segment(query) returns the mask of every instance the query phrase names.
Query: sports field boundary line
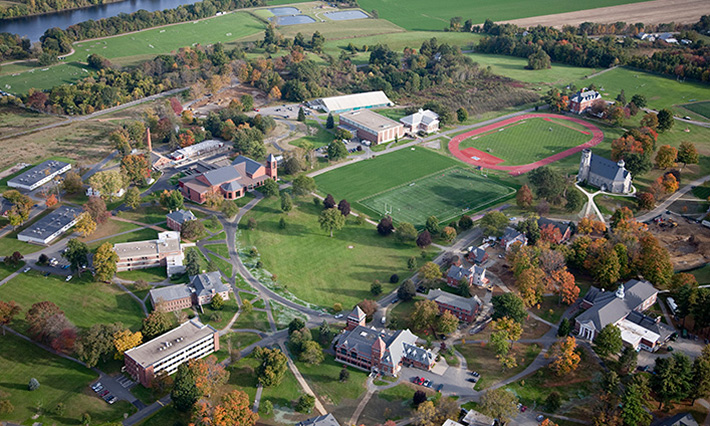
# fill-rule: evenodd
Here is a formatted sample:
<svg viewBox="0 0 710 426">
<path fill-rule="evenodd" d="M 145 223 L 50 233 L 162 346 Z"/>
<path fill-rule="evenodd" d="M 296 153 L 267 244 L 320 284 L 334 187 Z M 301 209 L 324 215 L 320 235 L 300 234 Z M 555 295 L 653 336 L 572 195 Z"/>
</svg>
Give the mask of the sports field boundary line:
<svg viewBox="0 0 710 426">
<path fill-rule="evenodd" d="M 455 165 L 438 171 L 407 182 L 401 184 L 384 190 L 355 201 L 355 202 L 360 203 L 366 200 L 383 194 L 389 191 L 403 187 L 415 182 L 432 177 L 440 173 L 448 171 L 452 169 L 459 168 L 466 170 L 466 168 L 460 165 Z"/>
</svg>

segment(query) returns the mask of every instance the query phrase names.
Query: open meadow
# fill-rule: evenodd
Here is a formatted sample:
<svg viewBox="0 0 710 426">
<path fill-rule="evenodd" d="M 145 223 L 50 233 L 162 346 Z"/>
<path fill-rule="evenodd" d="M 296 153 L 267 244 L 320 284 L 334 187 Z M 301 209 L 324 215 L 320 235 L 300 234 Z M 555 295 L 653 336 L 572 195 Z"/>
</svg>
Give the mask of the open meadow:
<svg viewBox="0 0 710 426">
<path fill-rule="evenodd" d="M 278 285 L 302 300 L 328 308 L 338 301 L 346 311 L 364 299 L 372 297 L 370 286 L 375 279 L 381 281 L 385 294 L 398 286 L 389 282 L 390 275 L 397 273 L 403 279 L 407 274 L 407 259 L 413 256 L 419 256 L 422 251 L 413 244 L 400 245 L 394 238 L 386 238 L 379 235 L 371 224 L 357 224 L 354 217 L 350 216 L 342 230 L 334 232 L 333 238 L 319 227 L 318 220 L 322 207 L 314 205 L 310 197 L 296 199 L 294 209 L 287 215 L 280 210 L 280 202 L 276 197 L 263 200 L 241 219 L 243 224 L 252 217 L 258 224 L 256 230 L 242 229 L 239 234 L 240 246 L 249 249 L 256 246 L 265 271 L 276 275 Z M 278 224 L 282 217 L 287 226 L 282 230 Z M 246 262 L 254 261 L 247 254 L 243 253 Z"/>
<path fill-rule="evenodd" d="M 124 413 L 133 414 L 136 410 L 130 403 L 123 401 L 110 405 L 106 403 L 89 388 L 90 383 L 98 377 L 96 373 L 76 363 L 54 355 L 8 332 L 5 336 L 0 335 L 0 394 L 9 400 L 14 407 L 14 412 L 2 414 L 2 419 L 23 424 L 50 424 L 59 426 L 77 425 L 82 414 L 89 413 L 93 423 L 100 424 L 117 421 L 123 418 Z M 65 413 L 59 416 L 49 413 L 60 401 L 65 405 Z M 40 384 L 40 388 L 31 392 L 26 388 L 30 378 L 36 378 Z M 38 417 L 33 417 L 38 411 L 38 405 L 44 414 Z"/>
<path fill-rule="evenodd" d="M 400 26 L 409 30 L 442 30 L 449 26 L 450 17 L 460 16 L 464 19 L 471 19 L 476 24 L 481 24 L 487 19 L 498 21 L 589 9 L 591 4 L 582 2 L 571 2 L 563 0 L 542 0 L 534 2 L 526 0 L 506 0 L 495 2 L 476 0 L 449 0 L 444 4 L 423 0 L 408 0 L 406 6 L 406 14 L 402 7 L 402 3 L 396 0 L 359 0 L 358 5 L 368 11 L 377 10 L 380 17 L 391 21 Z M 593 3 L 593 8 L 640 2 L 644 0 L 601 0 Z"/>
<path fill-rule="evenodd" d="M 541 84 L 547 86 L 565 86 L 577 80 L 585 78 L 589 75 L 593 74 L 599 70 L 591 68 L 577 67 L 570 65 L 553 62 L 551 69 L 531 70 L 525 68 L 528 64 L 527 58 L 501 55 L 478 53 L 466 53 L 473 61 L 478 63 L 481 68 L 490 67 L 491 71 L 496 74 L 527 83 L 536 84 Z"/>
</svg>

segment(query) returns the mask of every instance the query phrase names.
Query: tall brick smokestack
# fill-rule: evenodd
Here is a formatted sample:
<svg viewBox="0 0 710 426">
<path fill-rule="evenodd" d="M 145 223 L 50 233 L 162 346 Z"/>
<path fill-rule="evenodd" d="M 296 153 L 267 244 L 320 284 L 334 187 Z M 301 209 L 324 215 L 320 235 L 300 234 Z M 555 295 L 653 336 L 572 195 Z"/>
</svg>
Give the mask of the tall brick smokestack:
<svg viewBox="0 0 710 426">
<path fill-rule="evenodd" d="M 150 128 L 147 128 L 146 131 L 146 135 L 147 147 L 150 154 L 152 151 L 152 144 L 151 137 Z"/>
</svg>

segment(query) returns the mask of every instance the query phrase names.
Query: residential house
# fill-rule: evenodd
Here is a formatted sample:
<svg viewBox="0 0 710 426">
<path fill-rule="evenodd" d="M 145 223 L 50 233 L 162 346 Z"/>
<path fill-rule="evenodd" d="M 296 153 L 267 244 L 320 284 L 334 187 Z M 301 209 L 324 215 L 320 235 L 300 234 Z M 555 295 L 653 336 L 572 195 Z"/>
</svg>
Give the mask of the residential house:
<svg viewBox="0 0 710 426">
<path fill-rule="evenodd" d="M 327 413 L 329 414 L 317 416 L 303 421 L 296 423 L 296 426 L 341 426 L 331 413 Z"/>
<path fill-rule="evenodd" d="M 579 182 L 584 182 L 590 185 L 612 193 L 627 193 L 631 191 L 632 176 L 630 172 L 625 169 L 625 161 L 620 159 L 617 163 L 600 156 L 593 155 L 590 149 L 583 149 L 577 180 Z"/>
<path fill-rule="evenodd" d="M 541 217 L 537 220 L 539 229 L 541 230 L 545 227 L 554 227 L 560 232 L 560 236 L 555 243 L 560 244 L 564 242 L 568 241 L 572 234 L 573 230 L 573 222 L 556 221 Z"/>
<path fill-rule="evenodd" d="M 376 371 L 389 376 L 398 376 L 402 366 L 413 367 L 429 371 L 435 363 L 435 356 L 429 351 L 416 345 L 418 337 L 407 330 L 388 331 L 358 325 L 353 328 L 345 330 L 335 338 L 333 342 L 336 361 L 367 371 Z M 354 312 L 350 315 L 354 318 L 360 316 L 359 312 Z"/>
<path fill-rule="evenodd" d="M 465 281 L 470 285 L 485 286 L 489 280 L 485 277 L 486 273 L 486 269 L 478 265 L 469 266 L 460 266 L 453 264 L 449 269 L 446 276 L 447 284 L 453 287 L 458 287 L 460 282 Z"/>
<path fill-rule="evenodd" d="M 581 302 L 580 307 L 586 310 L 575 319 L 575 332 L 581 339 L 594 340 L 599 332 L 606 326 L 610 324 L 618 327 L 621 331 L 622 340 L 636 349 L 643 349 L 651 352 L 655 351 L 668 340 L 673 333 L 673 329 L 662 323 L 658 319 L 642 314 L 656 302 L 658 292 L 649 281 L 630 280 L 624 284 L 620 285 L 616 292 L 607 292 L 594 287 L 590 289 Z"/>
<path fill-rule="evenodd" d="M 193 319 L 147 342 L 128 350 L 124 354 L 124 362 L 125 370 L 132 378 L 148 388 L 158 373 L 170 375 L 176 372 L 180 365 L 190 360 L 203 358 L 219 350 L 219 332 L 211 326 L 200 323 L 197 319 Z"/>
<path fill-rule="evenodd" d="M 476 411 L 472 409 L 468 411 L 462 420 L 460 421 L 464 424 L 470 426 L 495 426 L 499 423 L 492 418 Z"/>
<path fill-rule="evenodd" d="M 154 240 L 140 241 L 114 244 L 114 250 L 119 258 L 117 265 L 117 271 L 123 271 L 148 268 L 158 266 L 166 266 L 168 275 L 178 274 L 184 272 L 185 268 L 183 264 L 184 258 L 184 248 L 180 241 L 180 233 L 173 231 L 166 231 L 158 234 L 158 239 Z"/>
<path fill-rule="evenodd" d="M 428 298 L 436 303 L 441 314 L 447 311 L 453 314 L 461 321 L 467 323 L 473 322 L 482 304 L 480 299 L 476 296 L 469 298 L 467 298 L 449 293 L 439 289 L 429 290 Z"/>
<path fill-rule="evenodd" d="M 244 196 L 246 192 L 260 187 L 268 179 L 277 180 L 277 163 L 274 155 L 270 154 L 265 165 L 243 156 L 237 157 L 229 166 L 214 168 L 201 162 L 200 166 L 209 168 L 206 171 L 179 179 L 179 189 L 185 198 L 199 204 L 204 203 L 210 195 L 215 194 L 227 200 L 232 200 Z"/>
<path fill-rule="evenodd" d="M 514 228 L 510 227 L 506 227 L 503 235 L 501 238 L 501 243 L 504 247 L 507 252 L 513 244 L 518 242 L 523 245 L 527 245 L 527 238 L 524 233 L 520 232 Z"/>
<path fill-rule="evenodd" d="M 467 258 L 470 262 L 477 264 L 481 264 L 485 262 L 489 257 L 489 256 L 486 250 L 488 243 L 483 245 L 475 248 L 470 247 L 468 251 Z"/>
<path fill-rule="evenodd" d="M 189 210 L 182 209 L 171 212 L 166 215 L 167 221 L 167 226 L 174 231 L 181 232 L 182 227 L 185 223 L 189 221 L 196 220 L 195 215 Z"/>
<path fill-rule="evenodd" d="M 219 294 L 224 301 L 229 300 L 230 287 L 222 282 L 221 274 L 218 270 L 213 272 L 205 273 L 190 277 L 190 282 L 187 284 L 178 284 L 169 286 L 157 287 L 150 291 L 151 303 L 155 309 L 160 304 L 162 309 L 169 312 L 190 308 L 194 306 L 201 310 L 203 305 L 211 303 L 215 295 Z"/>
<path fill-rule="evenodd" d="M 592 90 L 588 90 L 584 88 L 572 96 L 569 100 L 569 107 L 570 111 L 577 114 L 581 114 L 585 112 L 590 109 L 593 103 L 597 100 L 602 98 L 601 94 L 596 91 Z"/>
<path fill-rule="evenodd" d="M 429 134 L 438 131 L 440 122 L 438 114 L 430 110 L 419 109 L 416 113 L 401 118 L 400 121 L 403 124 L 405 132 L 414 135 L 419 132 L 423 132 Z"/>
</svg>

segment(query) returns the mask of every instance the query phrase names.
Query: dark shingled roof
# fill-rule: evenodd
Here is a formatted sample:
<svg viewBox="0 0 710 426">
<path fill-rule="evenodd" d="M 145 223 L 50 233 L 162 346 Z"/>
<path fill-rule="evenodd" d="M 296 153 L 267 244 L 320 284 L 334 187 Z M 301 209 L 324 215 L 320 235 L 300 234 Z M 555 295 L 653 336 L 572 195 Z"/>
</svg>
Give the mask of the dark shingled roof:
<svg viewBox="0 0 710 426">
<path fill-rule="evenodd" d="M 615 162 L 606 158 L 592 154 L 590 164 L 590 173 L 595 174 L 607 179 L 615 181 L 624 181 L 629 173 L 625 168 L 621 167 Z"/>
<path fill-rule="evenodd" d="M 658 420 L 651 425 L 653 426 L 700 426 L 690 413 L 680 413 L 669 418 Z"/>
<path fill-rule="evenodd" d="M 210 294 L 213 288 L 217 294 L 229 290 L 229 287 L 222 282 L 220 271 L 215 271 L 204 274 L 201 274 L 191 277 L 191 281 L 190 285 L 194 288 L 198 298 L 204 294 Z"/>
<path fill-rule="evenodd" d="M 315 417 L 302 421 L 296 424 L 296 426 L 341 426 L 332 414 L 328 413 L 328 414 Z"/>
<path fill-rule="evenodd" d="M 646 281 L 631 280 L 624 284 L 624 298 L 617 297 L 616 292 L 604 292 L 595 287 L 590 289 L 584 300 L 594 305 L 588 309 L 576 318 L 576 321 L 581 323 L 589 321 L 592 321 L 597 331 L 601 331 L 607 324 L 615 323 L 625 317 L 631 312 L 637 308 L 657 291 L 652 284 Z"/>
<path fill-rule="evenodd" d="M 168 214 L 167 213 L 167 217 L 172 219 L 178 223 L 183 224 L 188 221 L 197 220 L 193 213 L 189 210 L 177 210 Z"/>
<path fill-rule="evenodd" d="M 238 156 L 232 163 L 232 165 L 237 165 L 245 162 L 245 169 L 248 175 L 253 175 L 259 168 L 264 166 L 262 164 L 244 156 Z"/>
<path fill-rule="evenodd" d="M 238 179 L 242 176 L 239 173 L 235 168 L 231 166 L 223 167 L 213 170 L 207 171 L 202 174 L 212 186 L 216 186 L 226 182 Z"/>
</svg>

